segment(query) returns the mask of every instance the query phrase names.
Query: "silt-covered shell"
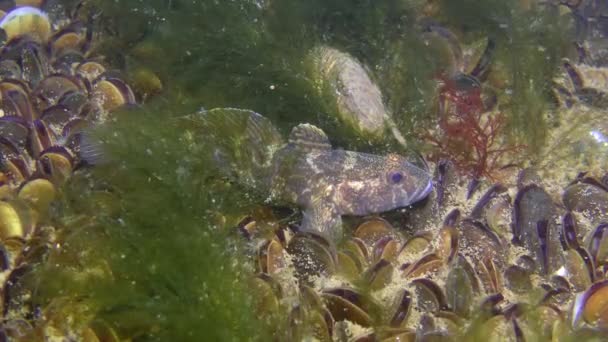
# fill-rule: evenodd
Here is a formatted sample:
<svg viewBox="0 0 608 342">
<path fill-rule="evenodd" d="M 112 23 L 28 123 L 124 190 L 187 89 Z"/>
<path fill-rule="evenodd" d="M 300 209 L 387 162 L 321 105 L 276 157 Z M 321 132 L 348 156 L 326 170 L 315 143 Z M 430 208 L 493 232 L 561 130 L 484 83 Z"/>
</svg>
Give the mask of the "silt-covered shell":
<svg viewBox="0 0 608 342">
<path fill-rule="evenodd" d="M 394 136 L 401 144 L 405 144 L 405 140 L 396 128 L 389 110 L 385 105 L 381 91 L 377 84 L 373 81 L 368 70 L 354 57 L 347 53 L 325 45 L 313 48 L 308 55 L 307 59 L 309 64 L 311 80 L 315 89 L 320 97 L 324 102 L 326 111 L 331 114 L 335 113 L 341 122 L 361 136 L 371 140 L 382 140 L 386 128 L 390 128 Z"/>
</svg>

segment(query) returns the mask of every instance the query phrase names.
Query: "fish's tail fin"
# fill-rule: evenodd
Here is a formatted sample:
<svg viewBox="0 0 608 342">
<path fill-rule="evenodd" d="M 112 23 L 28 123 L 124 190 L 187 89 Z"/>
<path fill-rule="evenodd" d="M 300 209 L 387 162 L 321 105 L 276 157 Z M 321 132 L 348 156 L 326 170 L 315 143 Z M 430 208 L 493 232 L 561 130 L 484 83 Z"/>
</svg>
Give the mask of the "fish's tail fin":
<svg viewBox="0 0 608 342">
<path fill-rule="evenodd" d="M 221 173 L 239 182 L 254 188 L 264 185 L 270 176 L 272 160 L 274 153 L 283 143 L 281 135 L 268 119 L 253 111 L 233 108 L 218 108 L 207 111 L 203 111 L 183 119 L 188 129 L 196 129 L 196 138 L 202 140 L 213 164 L 218 168 Z"/>
</svg>

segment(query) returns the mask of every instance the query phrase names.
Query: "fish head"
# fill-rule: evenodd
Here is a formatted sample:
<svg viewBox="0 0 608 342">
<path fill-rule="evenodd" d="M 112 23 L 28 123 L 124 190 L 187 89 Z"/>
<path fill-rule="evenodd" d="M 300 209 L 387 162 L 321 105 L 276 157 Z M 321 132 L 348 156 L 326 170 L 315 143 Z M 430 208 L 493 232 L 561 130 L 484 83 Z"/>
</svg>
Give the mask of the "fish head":
<svg viewBox="0 0 608 342">
<path fill-rule="evenodd" d="M 337 201 L 340 205 L 343 215 L 365 215 L 387 211 L 408 206 L 423 199 L 428 196 L 432 189 L 432 178 L 428 171 L 411 163 L 404 156 L 394 155 L 390 155 L 382 157 L 367 158 L 371 163 L 362 162 L 359 166 L 359 179 L 350 178 L 341 182 L 336 189 Z"/>
</svg>

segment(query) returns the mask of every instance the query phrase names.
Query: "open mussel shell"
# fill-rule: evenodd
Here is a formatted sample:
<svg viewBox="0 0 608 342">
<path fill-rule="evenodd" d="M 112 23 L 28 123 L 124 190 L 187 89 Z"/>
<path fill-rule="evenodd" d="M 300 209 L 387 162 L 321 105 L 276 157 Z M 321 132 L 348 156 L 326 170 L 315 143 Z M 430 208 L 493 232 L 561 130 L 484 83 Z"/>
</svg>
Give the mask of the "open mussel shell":
<svg viewBox="0 0 608 342">
<path fill-rule="evenodd" d="M 325 307 L 319 293 L 313 288 L 304 284 L 299 286 L 300 292 L 301 303 L 305 309 L 310 310 L 319 310 Z"/>
<path fill-rule="evenodd" d="M 480 221 L 468 219 L 463 219 L 458 226 L 459 244 L 459 251 L 465 256 L 478 263 L 486 259 L 492 260 L 501 270 L 505 262 L 504 245 L 499 236 L 484 223 Z"/>
<path fill-rule="evenodd" d="M 38 42 L 43 42 L 47 41 L 51 33 L 51 25 L 47 14 L 37 8 L 28 6 L 24 6 L 22 7 L 18 7 L 7 13 L 0 22 L 0 28 L 4 30 L 8 41 L 20 37 L 26 36 Z"/>
<path fill-rule="evenodd" d="M 399 251 L 397 259 L 400 261 L 413 261 L 421 256 L 431 247 L 432 233 L 420 233 L 415 235 L 406 241 L 401 248 L 401 250 Z"/>
<path fill-rule="evenodd" d="M 567 212 L 563 217 L 562 222 L 562 235 L 563 242 L 567 248 L 577 248 L 580 246 L 578 232 L 576 220 L 571 212 Z"/>
<path fill-rule="evenodd" d="M 401 290 L 395 298 L 395 299 L 391 308 L 388 312 L 390 314 L 392 313 L 391 317 L 388 317 L 388 324 L 392 327 L 396 328 L 403 327 L 407 322 L 408 317 L 412 309 L 413 303 L 412 295 L 410 291 L 406 290 Z"/>
<path fill-rule="evenodd" d="M 10 159 L 8 158 L 14 157 L 21 156 L 22 152 L 19 145 L 13 141 L 9 139 L 2 136 L 0 136 L 0 156 L 5 159 Z"/>
<path fill-rule="evenodd" d="M 416 306 L 419 311 L 433 313 L 449 309 L 446 297 L 440 286 L 432 280 L 425 278 L 420 278 L 412 280 L 411 284 L 414 289 L 414 295 Z"/>
<path fill-rule="evenodd" d="M 335 273 L 338 261 L 336 248 L 332 241 L 331 241 L 324 236 L 318 233 L 310 231 L 299 232 L 291 238 L 287 246 L 287 251 L 292 257 L 293 264 L 299 279 L 308 280 L 315 276 L 323 275 L 327 276 Z"/>
<path fill-rule="evenodd" d="M 306 322 L 312 331 L 311 335 L 318 341 L 323 342 L 329 342 L 333 341 L 332 337 L 334 321 L 332 316 L 328 309 L 322 309 L 308 312 Z"/>
<path fill-rule="evenodd" d="M 280 300 L 282 296 L 282 291 L 279 283 L 269 275 L 261 273 L 252 280 L 252 285 L 256 293 L 256 299 L 257 309 L 260 314 L 274 314 L 279 312 Z"/>
<path fill-rule="evenodd" d="M 19 81 L 5 80 L 0 83 L 0 90 L 2 94 L 2 99 L 1 108 L 7 116 L 16 116 L 28 121 L 34 120 L 38 117 L 38 113 L 35 110 L 30 100 L 29 90 L 26 85 L 22 87 Z"/>
<path fill-rule="evenodd" d="M 471 336 L 467 336 L 465 340 L 479 341 L 483 340 L 496 341 L 524 341 L 521 329 L 514 319 L 501 315 L 494 315 L 481 323 L 480 326 L 473 330 Z M 493 337 L 489 339 L 488 337 Z"/>
<path fill-rule="evenodd" d="M 563 275 L 570 283 L 576 291 L 581 291 L 593 283 L 595 269 L 592 258 L 589 254 L 586 249 L 580 247 L 575 249 L 569 249 L 564 252 L 564 266 L 559 270 L 558 274 Z"/>
<path fill-rule="evenodd" d="M 596 265 L 607 264 L 608 262 L 608 223 L 602 223 L 597 226 L 591 233 L 589 236 L 588 245 L 588 250 L 593 260 Z"/>
<path fill-rule="evenodd" d="M 303 324 L 308 331 L 304 333 L 307 336 L 312 336 L 319 341 L 332 341 L 334 327 L 335 321 L 330 311 L 324 306 L 323 301 L 317 292 L 313 289 L 303 284 L 300 289 L 302 307 Z"/>
<path fill-rule="evenodd" d="M 58 101 L 58 106 L 63 106 L 67 108 L 72 114 L 86 119 L 92 110 L 88 95 L 85 90 L 78 91 L 69 91 L 64 93 L 62 97 Z"/>
<path fill-rule="evenodd" d="M 9 181 L 7 176 L 4 172 L 0 171 L 0 200 L 10 200 L 13 196 L 13 187 L 9 184 L 8 183 Z"/>
<path fill-rule="evenodd" d="M 31 92 L 31 88 L 29 84 L 23 80 L 19 78 L 4 78 L 0 83 L 0 90 L 4 99 L 8 91 L 14 90 L 23 93 L 27 98 Z"/>
<path fill-rule="evenodd" d="M 81 63 L 87 59 L 80 51 L 69 50 L 63 52 L 60 56 L 53 55 L 52 64 L 52 69 L 55 73 L 69 75 L 73 75 L 78 77 L 82 77 L 75 72 L 75 68 Z M 90 80 L 86 79 L 88 87 L 90 84 Z"/>
<path fill-rule="evenodd" d="M 436 252 L 439 257 L 443 259 L 445 263 L 451 263 L 457 254 L 459 246 L 458 232 L 456 228 L 450 226 L 446 226 L 440 230 L 438 236 L 438 245 L 436 249 Z"/>
<path fill-rule="evenodd" d="M 19 147 L 24 147 L 29 135 L 29 129 L 26 119 L 16 116 L 4 116 L 0 118 L 0 136 L 9 140 Z"/>
<path fill-rule="evenodd" d="M 284 256 L 284 249 L 280 242 L 276 239 L 272 239 L 267 241 L 260 246 L 258 250 L 258 267 L 261 272 L 269 274 L 273 274 L 285 267 L 286 262 Z"/>
<path fill-rule="evenodd" d="M 509 196 L 505 194 L 496 197 L 485 207 L 484 214 L 485 220 L 489 228 L 503 237 L 507 236 L 511 233 L 511 229 L 510 225 L 511 221 L 512 206 L 512 202 Z"/>
<path fill-rule="evenodd" d="M 436 331 L 437 327 L 435 320 L 434 315 L 427 313 L 423 313 L 420 318 L 418 324 L 416 328 L 417 340 L 423 340 L 425 336 L 432 333 Z"/>
<path fill-rule="evenodd" d="M 596 225 L 602 222 L 608 222 L 608 191 L 597 185 L 580 182 L 571 185 L 566 188 L 562 196 L 562 199 L 564 204 L 568 210 L 582 213 L 586 216 L 591 218 L 592 224 Z"/>
<path fill-rule="evenodd" d="M 50 48 L 53 53 L 58 56 L 64 55 L 68 51 L 77 51 L 82 52 L 86 51 L 91 42 L 91 36 L 87 32 L 85 24 L 80 21 L 75 21 L 57 32 L 50 38 L 49 43 Z"/>
<path fill-rule="evenodd" d="M 512 291 L 519 294 L 523 294 L 527 292 L 532 286 L 532 272 L 525 268 L 515 265 L 511 265 L 504 271 L 503 275 L 506 286 Z"/>
<path fill-rule="evenodd" d="M 362 294 L 353 289 L 342 287 L 336 288 L 326 289 L 322 291 L 321 296 L 327 308 L 331 313 L 334 320 L 338 321 L 347 320 L 365 327 L 370 327 L 373 323 L 372 315 L 377 314 L 379 309 L 370 297 Z"/>
<path fill-rule="evenodd" d="M 481 197 L 471 211 L 469 217 L 475 219 L 479 219 L 486 208 L 492 201 L 496 197 L 508 189 L 501 184 L 495 184 L 489 188 Z"/>
<path fill-rule="evenodd" d="M 394 228 L 384 219 L 375 217 L 366 221 L 359 225 L 353 234 L 353 236 L 365 242 L 369 247 L 374 246 L 376 242 L 384 238 L 391 237 L 395 236 L 394 232 Z"/>
<path fill-rule="evenodd" d="M 47 125 L 44 121 L 37 119 L 32 122 L 30 128 L 30 136 L 28 142 L 28 149 L 30 154 L 33 158 L 37 158 L 41 156 L 42 152 L 50 148 L 56 144 L 57 138 L 51 129 Z"/>
<path fill-rule="evenodd" d="M 11 201 L 0 201 L 0 240 L 3 240 L 15 238 L 20 239 L 31 233 L 35 225 L 36 219 L 35 214 L 29 206 L 21 201 L 15 200 Z"/>
<path fill-rule="evenodd" d="M 502 293 L 494 293 L 496 294 L 491 294 L 483 298 L 479 304 L 478 307 L 481 313 L 486 314 L 490 316 L 498 315 L 504 313 L 504 308 L 500 307 L 505 303 L 505 299 Z"/>
<path fill-rule="evenodd" d="M 37 86 L 34 92 L 38 98 L 42 100 L 47 107 L 57 104 L 62 97 L 69 93 L 76 92 L 82 92 L 86 91 L 86 86 L 81 79 L 78 79 L 77 77 L 60 74 L 54 74 L 43 79 Z"/>
<path fill-rule="evenodd" d="M 76 67 L 76 72 L 80 75 L 92 82 L 106 72 L 106 68 L 100 63 L 95 61 L 84 61 Z"/>
<path fill-rule="evenodd" d="M 34 327 L 31 322 L 23 318 L 11 318 L 5 320 L 2 325 L 1 333 L 0 335 L 1 341 L 24 340 L 33 335 L 34 331 Z"/>
<path fill-rule="evenodd" d="M 557 221 L 557 209 L 551 197 L 544 189 L 539 186 L 533 184 L 524 187 L 519 190 L 514 201 L 513 220 L 512 219 L 513 239 L 513 243 L 523 245 L 527 250 L 531 251 L 537 266 L 542 274 L 549 274 L 557 270 L 563 264 L 561 252 L 562 248 L 560 240 L 560 234 L 558 226 L 554 223 Z"/>
<path fill-rule="evenodd" d="M 577 326 L 581 318 L 587 323 L 603 327 L 608 327 L 608 280 L 603 280 L 592 285 L 585 291 L 577 295 L 574 302 L 572 312 L 572 322 L 574 326 Z"/>
<path fill-rule="evenodd" d="M 26 159 L 24 155 L 0 155 L 0 164 L 1 170 L 3 174 L 8 180 L 13 185 L 22 183 L 31 176 L 32 172 L 30 168 L 28 159 Z M 0 144 L 2 144 L 1 140 Z M 6 184 L 2 185 L 5 186 Z"/>
<path fill-rule="evenodd" d="M 386 236 L 378 240 L 377 240 L 372 248 L 372 257 L 371 261 L 376 262 L 381 260 L 392 261 L 396 259 L 398 252 L 401 246 L 399 241 L 394 237 L 390 236 Z"/>
<path fill-rule="evenodd" d="M 46 50 L 37 42 L 30 40 L 30 38 L 26 38 L 22 39 L 16 39 L 7 44 L 2 51 L 2 57 L 15 60 L 20 67 L 21 73 L 20 78 L 32 85 L 32 87 L 36 86 L 50 71 L 48 57 Z"/>
<path fill-rule="evenodd" d="M 125 82 L 120 79 L 112 77 L 102 77 L 96 81 L 93 86 L 93 97 L 105 111 L 110 112 L 125 105 L 136 104 L 135 95 L 129 86 Z"/>
<path fill-rule="evenodd" d="M 383 288 L 391 282 L 394 269 L 393 265 L 388 261 L 384 259 L 380 259 L 380 260 L 370 267 L 362 276 L 365 283 L 369 288 L 371 290 L 378 290 Z"/>
<path fill-rule="evenodd" d="M 71 174 L 74 168 L 74 156 L 70 150 L 62 146 L 53 146 L 41 152 L 41 153 L 37 161 L 37 171 L 40 176 L 48 179 L 55 184 L 62 184 Z"/>
<path fill-rule="evenodd" d="M 373 258 L 370 246 L 369 248 L 364 241 L 356 237 L 352 237 L 343 244 L 341 251 L 348 254 L 363 267 L 367 266 Z"/>
<path fill-rule="evenodd" d="M 61 136 L 64 142 L 64 146 L 68 147 L 73 152 L 76 154 L 82 154 L 81 150 L 84 146 L 83 147 L 82 135 L 85 129 L 90 128 L 92 124 L 87 120 L 79 118 L 74 118 L 69 121 L 63 128 L 61 132 Z"/>
<path fill-rule="evenodd" d="M 476 296 L 479 295 L 480 286 L 479 281 L 473 269 L 467 260 L 463 256 L 459 255 L 450 270 L 445 281 L 446 299 L 447 304 L 451 309 L 455 313 L 462 317 L 468 317 L 471 313 Z"/>
<path fill-rule="evenodd" d="M 47 125 L 56 135 L 60 135 L 64 126 L 67 124 L 74 115 L 70 108 L 60 104 L 48 107 L 41 113 L 40 119 L 47 124 Z"/>
<path fill-rule="evenodd" d="M 410 278 L 414 278 L 428 275 L 437 273 L 441 268 L 445 266 L 443 259 L 434 253 L 428 253 L 423 256 L 419 259 L 413 263 L 406 266 L 402 266 L 403 271 L 402 273 L 402 277 Z"/>
<path fill-rule="evenodd" d="M 300 304 L 296 305 L 290 314 L 289 319 L 293 331 L 290 332 L 291 337 L 297 340 L 304 340 L 311 337 L 318 341 L 332 341 L 333 330 L 335 321 L 330 311 L 324 305 L 323 301 L 317 292 L 310 287 L 303 285 L 300 288 Z"/>
<path fill-rule="evenodd" d="M 543 305 L 558 309 L 560 314 L 562 314 L 561 309 L 565 307 L 566 304 L 572 302 L 570 301 L 574 298 L 572 289 L 562 288 L 553 288 L 545 293 L 542 298 L 539 302 L 539 305 Z"/>
<path fill-rule="evenodd" d="M 350 250 L 342 250 L 337 253 L 338 266 L 337 269 L 338 274 L 344 276 L 347 280 L 352 281 L 358 280 L 360 276 L 364 269 L 364 265 L 360 257 Z"/>
<path fill-rule="evenodd" d="M 40 178 L 31 180 L 23 184 L 19 190 L 18 194 L 18 198 L 26 202 L 39 214 L 47 213 L 50 205 L 56 196 L 56 190 L 54 185 L 47 179 Z"/>
</svg>

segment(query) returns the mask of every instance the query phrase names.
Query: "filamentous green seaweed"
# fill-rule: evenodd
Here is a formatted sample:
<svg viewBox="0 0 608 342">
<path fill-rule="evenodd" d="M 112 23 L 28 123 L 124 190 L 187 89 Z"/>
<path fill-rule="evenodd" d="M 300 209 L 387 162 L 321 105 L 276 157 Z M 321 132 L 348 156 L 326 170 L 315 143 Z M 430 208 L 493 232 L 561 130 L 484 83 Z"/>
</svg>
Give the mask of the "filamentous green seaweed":
<svg viewBox="0 0 608 342">
<path fill-rule="evenodd" d="M 56 210 L 56 224 L 62 228 L 62 247 L 52 251 L 48 261 L 41 266 L 35 287 L 34 302 L 44 307 L 60 297 L 82 302 L 94 314 L 95 320 L 101 320 L 116 329 L 120 335 L 136 337 L 140 340 L 266 340 L 269 326 L 251 314 L 255 308 L 255 291 L 249 288 L 246 268 L 238 259 L 242 251 L 232 230 L 226 229 L 215 213 L 239 212 L 251 204 L 247 196 L 223 182 L 214 182 L 207 161 L 202 158 L 201 147 L 192 144 L 183 136 L 180 126 L 170 124 L 170 107 L 148 107 L 145 111 L 125 112 L 117 121 L 95 133 L 106 141 L 103 148 L 112 160 L 106 166 L 100 165 L 92 172 L 85 170 L 75 175 L 64 191 L 63 200 Z"/>
<path fill-rule="evenodd" d="M 242 188 L 217 177 L 205 147 L 185 135 L 172 118 L 195 112 L 201 107 L 241 107 L 261 112 L 284 131 L 302 122 L 318 123 L 344 148 L 358 144 L 352 136 L 342 136 L 326 114 L 321 100 L 315 97 L 301 64 L 308 51 L 320 42 L 346 50 L 368 66 L 381 88 L 400 128 L 407 133 L 430 125 L 436 117 L 433 111 L 435 73 L 446 60 L 435 47 L 426 45 L 419 35 L 413 10 L 419 1 L 247 1 L 97 1 L 111 38 L 101 47 L 110 62 L 130 67 L 145 66 L 158 73 L 166 84 L 165 93 L 139 110 L 127 111 L 95 133 L 111 160 L 110 165 L 80 171 L 66 187 L 54 214 L 54 222 L 63 227 L 64 243 L 38 271 L 40 278 L 33 279 L 34 303 L 44 305 L 63 296 L 85 303 L 97 319 L 107 322 L 125 335 L 145 340 L 267 340 L 271 331 L 281 331 L 279 322 L 262 321 L 253 315 L 256 294 L 247 286 L 248 270 L 242 266 L 242 250 L 220 217 L 245 213 L 256 200 Z M 544 139 L 546 124 L 542 115 L 547 106 L 546 94 L 561 54 L 563 35 L 557 17 L 534 10 L 527 12 L 511 2 L 491 1 L 444 1 L 443 20 L 453 26 L 463 26 L 463 40 L 473 41 L 490 34 L 497 39 L 497 62 L 505 67 L 512 88 L 511 130 L 532 147 Z M 88 274 L 107 265 L 112 277 L 102 277 Z"/>
</svg>

